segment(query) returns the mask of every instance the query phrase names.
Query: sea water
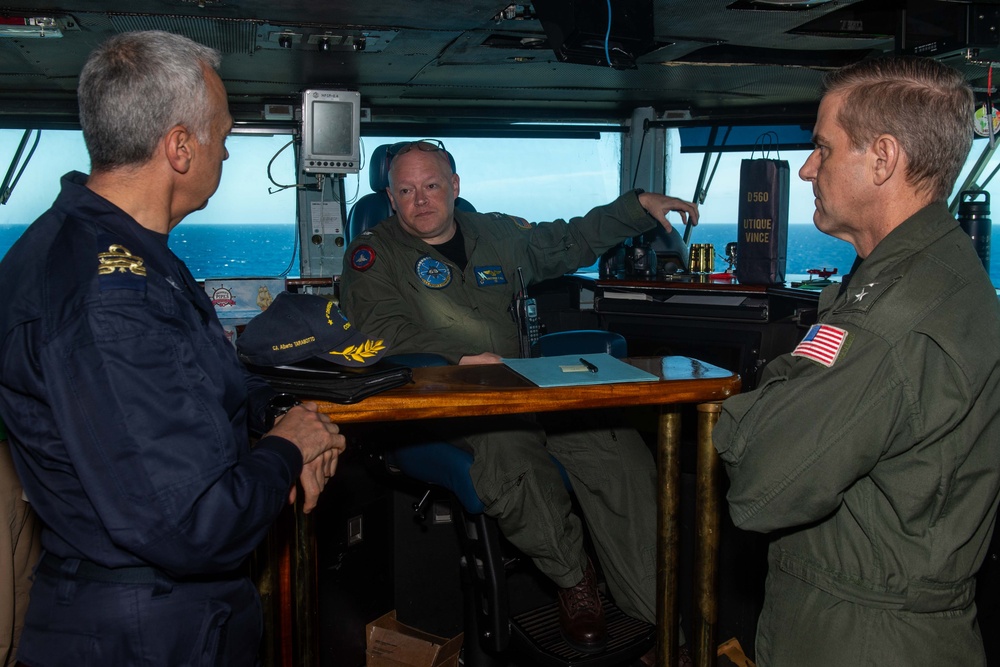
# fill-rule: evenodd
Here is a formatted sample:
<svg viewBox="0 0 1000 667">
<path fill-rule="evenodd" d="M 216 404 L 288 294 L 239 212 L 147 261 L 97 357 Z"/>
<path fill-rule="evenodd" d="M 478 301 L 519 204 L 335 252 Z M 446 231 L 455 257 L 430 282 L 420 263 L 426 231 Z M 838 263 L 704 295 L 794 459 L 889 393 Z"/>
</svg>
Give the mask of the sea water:
<svg viewBox="0 0 1000 667">
<path fill-rule="evenodd" d="M 299 276 L 298 261 L 295 251 L 297 240 L 295 227 L 292 223 L 243 225 L 231 224 L 181 224 L 169 233 L 168 244 L 172 251 L 185 262 L 197 279 L 212 278 L 286 276 Z M 5 254 L 25 229 L 25 225 L 0 225 L 0 253 Z"/>
<path fill-rule="evenodd" d="M 214 278 L 276 276 L 298 276 L 298 259 L 295 254 L 297 243 L 295 228 L 291 223 L 246 225 L 226 224 L 182 224 L 170 233 L 169 246 L 186 263 L 197 279 Z M 821 233 L 811 224 L 791 224 L 788 228 L 786 275 L 806 274 L 811 269 L 837 269 L 838 276 L 848 272 L 856 256 L 851 244 Z M 693 229 L 689 239 L 689 243 L 708 243 L 714 246 L 717 270 L 725 269 L 724 254 L 725 245 L 737 239 L 736 223 L 702 223 Z M 0 253 L 5 253 L 25 229 L 25 225 L 0 225 Z M 1000 256 L 992 258 L 990 273 L 993 285 L 1000 286 Z M 1000 223 L 994 225 L 993 237 L 1000 235 Z"/>
</svg>

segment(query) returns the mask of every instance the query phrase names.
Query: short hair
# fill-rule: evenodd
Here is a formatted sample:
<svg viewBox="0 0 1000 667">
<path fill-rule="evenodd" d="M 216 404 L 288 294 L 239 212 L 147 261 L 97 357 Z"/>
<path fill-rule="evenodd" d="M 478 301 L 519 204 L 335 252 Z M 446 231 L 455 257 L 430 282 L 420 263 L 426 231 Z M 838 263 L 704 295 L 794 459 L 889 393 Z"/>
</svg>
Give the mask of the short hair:
<svg viewBox="0 0 1000 667">
<path fill-rule="evenodd" d="M 393 148 L 399 146 L 405 146 L 404 150 L 400 154 L 404 154 L 409 151 L 409 146 L 413 146 L 419 144 L 426 144 L 430 139 L 410 142 L 400 142 L 389 147 L 386 153 L 386 158 L 388 161 L 388 165 L 386 173 L 386 178 L 390 188 L 392 188 L 395 170 L 395 158 L 399 155 L 391 153 Z M 437 142 L 441 145 L 440 149 L 429 150 L 420 152 L 436 154 L 435 158 L 443 168 L 443 172 L 448 176 L 456 174 L 454 159 L 448 151 L 443 148 L 443 143 Z"/>
<path fill-rule="evenodd" d="M 172 126 L 184 125 L 203 143 L 209 142 L 213 112 L 203 68 L 218 69 L 222 58 L 217 51 L 182 36 L 160 31 L 143 31 L 120 34 L 109 39 L 91 53 L 80 75 L 78 90 L 80 120 L 93 171 L 146 163 L 152 156 L 156 145 Z"/>
<path fill-rule="evenodd" d="M 898 140 L 908 159 L 907 181 L 921 190 L 929 191 L 935 200 L 943 200 L 948 197 L 972 146 L 974 98 L 971 88 L 960 72 L 933 59 L 921 57 L 884 57 L 859 62 L 825 75 L 822 94 L 843 93 L 844 97 L 837 120 L 847 134 L 856 150 L 864 150 L 880 134 L 890 134 Z"/>
</svg>

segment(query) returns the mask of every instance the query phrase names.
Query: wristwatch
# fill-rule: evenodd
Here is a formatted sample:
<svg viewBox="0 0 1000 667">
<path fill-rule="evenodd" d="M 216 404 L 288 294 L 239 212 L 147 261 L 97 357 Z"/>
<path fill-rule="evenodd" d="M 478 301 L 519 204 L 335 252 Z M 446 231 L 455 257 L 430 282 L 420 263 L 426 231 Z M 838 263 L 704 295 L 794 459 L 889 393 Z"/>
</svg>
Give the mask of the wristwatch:
<svg viewBox="0 0 1000 667">
<path fill-rule="evenodd" d="M 265 413 L 265 431 L 269 431 L 273 428 L 276 418 L 286 413 L 293 407 L 301 403 L 294 394 L 282 392 L 275 395 L 268 401 Z"/>
</svg>

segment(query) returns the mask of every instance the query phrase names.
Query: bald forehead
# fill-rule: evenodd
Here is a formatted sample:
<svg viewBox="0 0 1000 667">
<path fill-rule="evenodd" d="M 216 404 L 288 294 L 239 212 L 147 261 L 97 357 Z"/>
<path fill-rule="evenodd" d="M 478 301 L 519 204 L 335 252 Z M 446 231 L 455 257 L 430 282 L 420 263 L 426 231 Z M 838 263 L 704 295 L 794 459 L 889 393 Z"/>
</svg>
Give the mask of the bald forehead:
<svg viewBox="0 0 1000 667">
<path fill-rule="evenodd" d="M 392 185 L 400 170 L 409 167 L 419 166 L 434 167 L 442 176 L 449 177 L 454 173 L 445 151 L 423 151 L 414 149 L 393 158 L 390 164 L 388 176 L 390 186 Z"/>
</svg>

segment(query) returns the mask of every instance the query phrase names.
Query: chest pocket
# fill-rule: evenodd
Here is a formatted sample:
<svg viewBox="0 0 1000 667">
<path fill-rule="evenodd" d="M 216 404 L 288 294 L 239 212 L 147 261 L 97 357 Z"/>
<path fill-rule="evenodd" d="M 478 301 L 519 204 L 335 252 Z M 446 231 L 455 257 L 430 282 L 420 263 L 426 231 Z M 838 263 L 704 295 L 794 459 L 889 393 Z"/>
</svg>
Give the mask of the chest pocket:
<svg viewBox="0 0 1000 667">
<path fill-rule="evenodd" d="M 508 311 L 516 290 L 516 276 L 508 276 L 501 265 L 492 266 L 474 266 L 473 271 L 474 285 L 470 285 L 468 289 L 472 292 L 471 299 L 473 307 L 483 311 L 483 316 L 493 320 L 499 317 L 509 315 Z"/>
</svg>

